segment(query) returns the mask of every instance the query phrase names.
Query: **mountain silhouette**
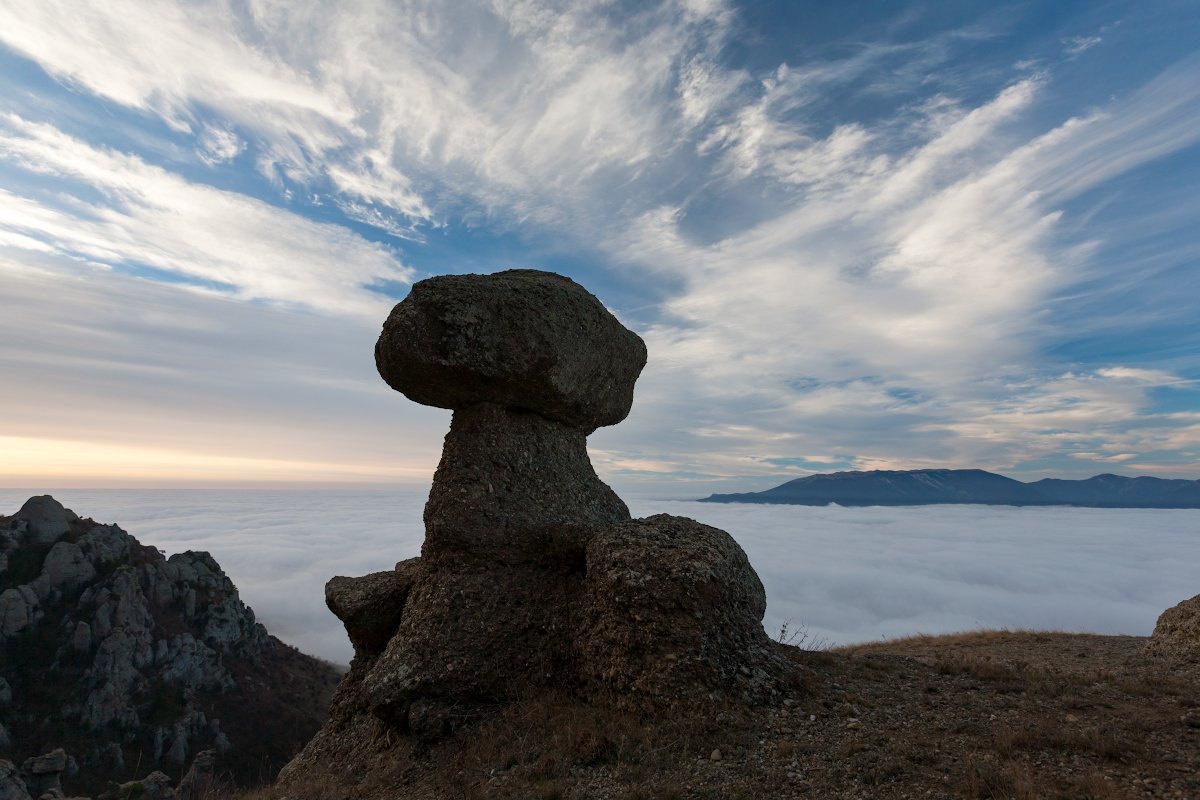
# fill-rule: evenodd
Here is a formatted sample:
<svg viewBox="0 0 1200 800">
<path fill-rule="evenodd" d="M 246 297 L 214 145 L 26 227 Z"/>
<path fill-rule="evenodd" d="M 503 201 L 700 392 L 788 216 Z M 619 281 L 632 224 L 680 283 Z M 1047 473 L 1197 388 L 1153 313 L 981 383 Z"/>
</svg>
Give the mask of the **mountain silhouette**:
<svg viewBox="0 0 1200 800">
<path fill-rule="evenodd" d="M 980 469 L 919 469 L 902 471 L 892 470 L 851 471 L 812 475 L 792 480 L 761 492 L 709 495 L 703 502 L 813 505 L 837 504 L 847 506 L 886 505 L 975 504 L 1030 506 L 1062 505 L 1113 508 L 1200 508 L 1200 481 L 1166 479 L 1144 476 L 1133 478 L 1109 474 L 1098 475 L 1085 480 L 1047 479 L 1026 483 Z"/>
</svg>

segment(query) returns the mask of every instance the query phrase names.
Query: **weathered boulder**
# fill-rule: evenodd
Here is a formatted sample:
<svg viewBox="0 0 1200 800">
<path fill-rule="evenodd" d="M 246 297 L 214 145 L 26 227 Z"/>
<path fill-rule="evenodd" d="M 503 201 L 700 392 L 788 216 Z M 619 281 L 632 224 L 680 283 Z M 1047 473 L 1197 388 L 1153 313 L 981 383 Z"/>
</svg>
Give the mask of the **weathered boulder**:
<svg viewBox="0 0 1200 800">
<path fill-rule="evenodd" d="M 646 349 L 640 338 L 620 324 L 596 298 L 568 277 L 534 270 L 511 270 L 489 275 L 446 275 L 415 283 L 409 296 L 392 310 L 376 346 L 376 360 L 380 374 L 388 384 L 416 402 L 456 410 L 483 402 L 524 410 L 588 431 L 623 420 L 631 408 L 634 383 L 646 361 Z"/>
<path fill-rule="evenodd" d="M 41 601 L 47 600 L 51 592 L 57 590 L 69 590 L 87 583 L 96 575 L 96 570 L 77 544 L 59 540 L 53 545 L 42 564 L 42 572 L 30 585 Z"/>
<path fill-rule="evenodd" d="M 169 776 L 160 771 L 154 771 L 142 779 L 123 783 L 112 790 L 101 795 L 99 800 L 175 800 L 176 794 Z"/>
<path fill-rule="evenodd" d="M 579 665 L 592 693 L 622 707 L 636 708 L 690 701 L 701 702 L 716 694 L 760 699 L 769 693 L 778 665 L 771 662 L 771 649 L 761 626 L 766 604 L 764 588 L 741 547 L 725 532 L 690 519 L 662 514 L 603 528 L 588 545 L 582 616 L 576 638 Z"/>
<path fill-rule="evenodd" d="M 0 638 L 12 636 L 22 631 L 35 623 L 44 615 L 37 596 L 32 587 L 26 584 L 0 592 Z"/>
<path fill-rule="evenodd" d="M 1166 610 L 1159 616 L 1148 646 L 1150 652 L 1160 655 L 1200 658 L 1200 594 Z"/>
<path fill-rule="evenodd" d="M 579 594 L 581 574 L 555 573 L 533 566 L 474 566 L 469 568 L 432 570 L 411 589 L 399 627 L 387 647 L 362 681 L 361 694 L 377 717 L 422 735 L 440 734 L 453 725 L 456 707 L 462 712 L 477 704 L 506 700 L 532 687 L 574 683 L 576 677 L 569 671 L 574 620 L 572 600 Z M 438 709 L 447 711 L 444 719 Z"/>
<path fill-rule="evenodd" d="M 46 754 L 26 759 L 21 768 L 21 775 L 28 790 L 35 798 L 47 793 L 58 792 L 61 797 L 64 773 L 70 774 L 75 767 L 74 760 L 69 757 L 63 748 L 58 748 Z"/>
<path fill-rule="evenodd" d="M 398 627 L 408 594 L 414 581 L 421 569 L 420 558 L 397 563 L 395 570 L 379 572 L 356 578 L 338 576 L 328 580 L 325 590 L 327 606 L 344 624 L 357 655 L 373 656 L 382 652 Z"/>
<path fill-rule="evenodd" d="M 12 518 L 26 523 L 26 535 L 33 543 L 44 544 L 53 543 L 70 532 L 70 523 L 79 519 L 75 513 L 64 507 L 50 495 L 31 497 Z"/>
<path fill-rule="evenodd" d="M 204 800 L 212 796 L 216 780 L 215 766 L 216 760 L 216 750 L 206 750 L 197 754 L 191 766 L 180 782 L 176 790 L 176 797 L 180 800 Z"/>
<path fill-rule="evenodd" d="M 31 800 L 30 794 L 15 765 L 10 761 L 0 758 L 0 800 Z"/>
</svg>

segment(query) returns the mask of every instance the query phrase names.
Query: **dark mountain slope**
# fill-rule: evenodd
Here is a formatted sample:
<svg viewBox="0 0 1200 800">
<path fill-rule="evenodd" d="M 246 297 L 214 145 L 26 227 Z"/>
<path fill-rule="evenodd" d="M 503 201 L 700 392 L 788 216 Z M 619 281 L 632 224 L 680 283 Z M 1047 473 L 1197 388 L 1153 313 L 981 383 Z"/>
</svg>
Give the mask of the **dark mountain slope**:
<svg viewBox="0 0 1200 800">
<path fill-rule="evenodd" d="M 80 772 L 69 781 L 73 791 L 98 791 L 110 781 L 130 781 L 158 768 L 176 781 L 200 750 L 215 750 L 217 769 L 245 785 L 268 779 L 319 726 L 339 676 L 333 668 L 271 637 L 240 599 L 236 588 L 209 553 L 188 551 L 167 557 L 115 526 L 80 518 L 48 496 L 31 498 L 14 517 L 0 517 L 0 757 L 14 763 L 62 747 Z"/>
<path fill-rule="evenodd" d="M 1132 478 L 1110 474 L 1101 474 L 1085 480 L 1044 479 L 1027 484 L 1054 502 L 1063 504 L 1104 507 L 1200 508 L 1200 481 L 1166 479 L 1144 476 Z"/>
<path fill-rule="evenodd" d="M 1200 508 L 1200 481 L 1170 480 L 1148 477 L 1129 478 L 1115 475 L 1101 475 L 1085 480 L 1046 479 L 1025 483 L 982 470 L 925 469 L 901 471 L 855 471 L 806 476 L 761 492 L 710 495 L 703 502 L 815 505 L 839 504 L 848 506 L 953 504 L 1036 505 L 1071 505 L 1101 507 L 1161 508 Z"/>
</svg>

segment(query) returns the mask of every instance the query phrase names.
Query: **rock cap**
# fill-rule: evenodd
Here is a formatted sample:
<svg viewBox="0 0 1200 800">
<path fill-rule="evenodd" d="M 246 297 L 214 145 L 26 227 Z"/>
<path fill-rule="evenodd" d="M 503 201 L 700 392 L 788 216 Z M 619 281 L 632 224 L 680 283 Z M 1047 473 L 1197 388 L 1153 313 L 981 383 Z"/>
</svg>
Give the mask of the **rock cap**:
<svg viewBox="0 0 1200 800">
<path fill-rule="evenodd" d="M 408 297 L 398 304 L 385 322 L 375 350 L 378 372 L 390 386 L 417 403 L 454 410 L 485 402 L 536 413 L 570 426 L 589 430 L 623 421 L 631 408 L 634 384 L 648 356 L 642 339 L 622 325 L 597 298 L 569 278 L 554 273 L 522 269 L 483 275 L 474 274 L 437 276 L 414 284 Z"/>
</svg>

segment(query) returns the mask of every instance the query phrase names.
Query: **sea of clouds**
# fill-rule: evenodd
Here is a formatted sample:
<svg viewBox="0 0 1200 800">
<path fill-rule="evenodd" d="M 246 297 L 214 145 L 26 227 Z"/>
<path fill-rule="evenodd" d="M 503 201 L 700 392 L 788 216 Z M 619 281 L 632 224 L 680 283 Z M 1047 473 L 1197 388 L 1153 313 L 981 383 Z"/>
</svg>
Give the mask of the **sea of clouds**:
<svg viewBox="0 0 1200 800">
<path fill-rule="evenodd" d="M 767 589 L 768 608 L 764 626 L 774 635 L 784 622 L 807 630 L 808 643 L 844 644 L 904 635 L 1004 627 L 1148 635 L 1160 611 L 1200 592 L 1194 566 L 1200 562 L 1200 511 L 952 506 L 845 508 L 704 503 L 627 497 L 635 517 L 662 512 L 691 517 L 729 531 L 746 551 Z M 352 650 L 337 619 L 323 606 L 323 584 L 332 575 L 359 575 L 392 567 L 397 560 L 418 555 L 423 534 L 421 515 L 425 490 L 338 489 L 238 490 L 55 490 L 52 494 L 82 516 L 119 524 L 141 541 L 172 553 L 194 548 L 210 551 L 237 585 L 242 596 L 272 633 L 305 651 L 336 662 L 348 663 Z M 0 488 L 0 513 L 13 513 L 32 492 Z"/>
</svg>

